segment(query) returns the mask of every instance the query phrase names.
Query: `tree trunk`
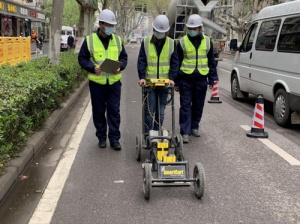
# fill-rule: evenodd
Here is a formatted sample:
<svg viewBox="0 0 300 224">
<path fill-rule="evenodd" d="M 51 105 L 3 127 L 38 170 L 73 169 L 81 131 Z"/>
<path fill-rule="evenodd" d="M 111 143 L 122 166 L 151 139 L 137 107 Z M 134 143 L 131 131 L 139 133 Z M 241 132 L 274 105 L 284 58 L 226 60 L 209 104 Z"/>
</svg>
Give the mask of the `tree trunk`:
<svg viewBox="0 0 300 224">
<path fill-rule="evenodd" d="M 61 31 L 63 14 L 64 0 L 53 0 L 52 9 L 53 7 L 52 13 L 51 26 L 50 30 L 50 34 L 49 49 L 48 56 L 50 60 L 50 64 L 56 65 L 59 64 L 60 54 L 60 49 Z"/>
<path fill-rule="evenodd" d="M 94 14 L 97 9 L 98 11 L 98 6 L 94 4 L 93 0 L 76 0 L 80 6 L 79 27 L 78 25 L 78 37 L 83 37 L 92 33 L 93 26 L 94 22 Z"/>
</svg>

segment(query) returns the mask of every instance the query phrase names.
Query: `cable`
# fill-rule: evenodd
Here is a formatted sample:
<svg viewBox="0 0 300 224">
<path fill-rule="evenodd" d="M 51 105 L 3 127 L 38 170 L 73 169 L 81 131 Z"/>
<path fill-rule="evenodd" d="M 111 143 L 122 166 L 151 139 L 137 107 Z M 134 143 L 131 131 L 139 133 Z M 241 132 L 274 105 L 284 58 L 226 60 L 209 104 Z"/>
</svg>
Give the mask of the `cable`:
<svg viewBox="0 0 300 224">
<path fill-rule="evenodd" d="M 143 108 L 146 100 L 147 98 L 147 108 L 150 116 L 157 125 L 159 125 L 159 124 L 155 118 L 155 115 L 151 113 L 149 105 L 148 97 L 149 95 L 149 91 L 146 96 L 145 96 L 142 104 L 142 108 Z M 161 126 L 162 130 L 165 130 L 172 134 L 172 131 L 171 131 L 167 129 L 163 126 Z M 145 124 L 148 128 L 149 129 L 148 125 L 145 122 Z M 166 106 L 169 102 L 167 100 Z M 172 99 L 172 98 L 171 96 L 170 103 Z M 170 92 L 167 94 L 171 94 Z M 156 105 L 159 106 L 161 105 Z"/>
</svg>

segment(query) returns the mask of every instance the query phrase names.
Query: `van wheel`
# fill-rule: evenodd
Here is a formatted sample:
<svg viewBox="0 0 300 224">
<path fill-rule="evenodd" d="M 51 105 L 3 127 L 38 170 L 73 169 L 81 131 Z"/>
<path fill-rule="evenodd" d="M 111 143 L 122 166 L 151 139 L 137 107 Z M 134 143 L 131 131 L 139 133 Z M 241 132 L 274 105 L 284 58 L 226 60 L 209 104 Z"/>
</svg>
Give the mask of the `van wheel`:
<svg viewBox="0 0 300 224">
<path fill-rule="evenodd" d="M 291 111 L 290 111 L 288 99 L 288 95 L 284 89 L 280 89 L 276 92 L 273 106 L 273 110 L 274 118 L 276 122 L 278 125 L 283 127 L 288 125 L 290 122 L 290 117 Z"/>
<path fill-rule="evenodd" d="M 250 95 L 246 92 L 244 92 L 240 90 L 240 86 L 238 80 L 237 75 L 238 74 L 234 73 L 231 79 L 231 93 L 232 97 L 234 100 L 238 100 L 240 98 L 248 98 L 248 95 Z"/>
</svg>

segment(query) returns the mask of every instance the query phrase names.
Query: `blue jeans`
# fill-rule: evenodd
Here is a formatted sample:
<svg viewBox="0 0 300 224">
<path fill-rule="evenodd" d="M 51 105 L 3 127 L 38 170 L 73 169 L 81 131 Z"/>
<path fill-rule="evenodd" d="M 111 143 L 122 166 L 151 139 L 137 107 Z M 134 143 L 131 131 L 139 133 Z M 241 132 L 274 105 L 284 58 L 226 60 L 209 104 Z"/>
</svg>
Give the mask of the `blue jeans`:
<svg viewBox="0 0 300 224">
<path fill-rule="evenodd" d="M 145 92 L 144 98 L 146 96 L 144 108 L 145 112 L 145 133 L 149 133 L 149 130 L 159 130 L 159 126 L 158 107 L 158 101 L 157 97 L 159 97 L 160 101 L 160 122 L 161 126 L 163 124 L 164 116 L 164 112 L 167 102 L 168 93 L 168 89 L 152 89 L 148 92 Z"/>
</svg>

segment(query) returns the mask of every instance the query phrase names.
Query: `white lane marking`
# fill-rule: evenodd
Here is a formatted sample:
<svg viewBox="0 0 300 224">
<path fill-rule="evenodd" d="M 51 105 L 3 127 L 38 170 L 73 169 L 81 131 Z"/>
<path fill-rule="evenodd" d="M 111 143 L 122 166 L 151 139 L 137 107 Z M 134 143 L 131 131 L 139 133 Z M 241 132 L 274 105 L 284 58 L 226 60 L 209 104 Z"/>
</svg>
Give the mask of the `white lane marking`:
<svg viewBox="0 0 300 224">
<path fill-rule="evenodd" d="M 258 138 L 259 142 L 260 141 L 273 151 L 276 153 L 285 160 L 291 165 L 296 165 L 296 166 L 300 165 L 300 161 L 295 158 L 276 145 L 269 140 L 268 139 Z M 248 131 L 252 130 L 250 129 L 252 128 L 247 125 L 240 125 L 244 130 Z"/>
<path fill-rule="evenodd" d="M 124 180 L 115 180 L 114 183 L 124 183 Z"/>
<path fill-rule="evenodd" d="M 42 197 L 29 222 L 29 224 L 46 224 L 50 223 L 55 210 L 63 188 L 78 150 L 82 138 L 92 114 L 91 103 L 89 103 L 80 121 L 77 126 L 75 131 L 72 136 L 66 150 L 60 160 L 57 167 L 46 188 Z"/>
</svg>

